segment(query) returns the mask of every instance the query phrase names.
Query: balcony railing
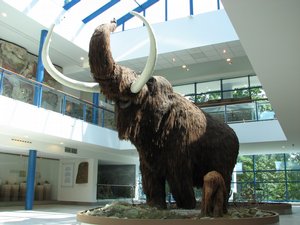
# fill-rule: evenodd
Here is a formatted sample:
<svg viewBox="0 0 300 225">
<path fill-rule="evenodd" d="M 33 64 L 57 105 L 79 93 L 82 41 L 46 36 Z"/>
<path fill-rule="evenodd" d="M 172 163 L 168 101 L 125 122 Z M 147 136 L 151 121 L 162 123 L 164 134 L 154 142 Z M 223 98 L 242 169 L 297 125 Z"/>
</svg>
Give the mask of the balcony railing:
<svg viewBox="0 0 300 225">
<path fill-rule="evenodd" d="M 7 70 L 0 67 L 0 94 L 11 98 L 31 104 L 34 104 L 34 93 L 38 88 L 42 89 L 42 96 L 41 107 L 50 110 L 95 124 L 99 126 L 111 129 L 116 129 L 114 115 L 113 111 L 101 106 L 97 106 L 87 101 L 79 99 L 78 98 L 55 89 L 46 85 L 24 77 L 13 72 Z M 270 102 L 266 99 L 252 99 L 245 101 L 235 101 L 223 102 L 216 104 L 200 104 L 201 109 L 213 116 L 227 123 L 248 122 L 254 121 L 271 120 L 276 119 L 275 114 L 271 107 Z"/>
<path fill-rule="evenodd" d="M 79 119 L 83 120 L 87 122 L 95 124 L 99 126 L 104 127 L 111 129 L 115 129 L 114 112 L 108 109 L 101 106 L 97 106 L 92 103 L 78 98 L 55 89 L 46 85 L 24 77 L 24 76 L 15 73 L 0 67 L 0 94 L 29 104 L 34 104 L 34 94 L 38 89 L 42 90 L 41 107 L 50 110 Z"/>
<path fill-rule="evenodd" d="M 257 100 L 252 100 L 249 102 L 233 104 L 232 103 L 218 106 L 212 106 L 202 107 L 200 108 L 214 117 L 219 119 L 227 123 L 249 122 L 256 121 L 272 120 L 276 119 L 275 112 L 271 108 L 270 102 L 266 99 L 261 99 Z"/>
</svg>

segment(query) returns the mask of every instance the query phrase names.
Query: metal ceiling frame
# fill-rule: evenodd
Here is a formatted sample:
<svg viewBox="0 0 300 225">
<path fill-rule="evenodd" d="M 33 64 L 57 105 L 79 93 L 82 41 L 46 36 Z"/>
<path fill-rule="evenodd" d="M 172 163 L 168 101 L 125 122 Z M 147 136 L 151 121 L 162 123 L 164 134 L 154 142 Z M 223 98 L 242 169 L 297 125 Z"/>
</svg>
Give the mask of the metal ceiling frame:
<svg viewBox="0 0 300 225">
<path fill-rule="evenodd" d="M 118 3 L 119 2 L 121 1 L 119 0 L 112 0 L 106 4 L 98 9 L 88 16 L 81 21 L 85 24 L 86 24 L 90 21 L 94 19 L 94 18 L 98 16 L 105 11 L 110 8 L 114 5 Z"/>
<path fill-rule="evenodd" d="M 79 0 L 73 0 L 69 2 L 63 6 L 63 7 L 66 11 L 70 9 L 72 7 L 79 2 L 81 1 Z"/>
<path fill-rule="evenodd" d="M 140 13 L 140 12 L 144 11 L 151 6 L 159 1 L 160 0 L 149 0 L 144 3 L 140 5 L 131 11 L 135 11 Z M 117 19 L 117 26 L 124 25 L 124 23 L 128 21 L 129 20 L 134 17 L 133 15 L 128 12 L 128 13 L 121 17 L 122 18 Z"/>
</svg>

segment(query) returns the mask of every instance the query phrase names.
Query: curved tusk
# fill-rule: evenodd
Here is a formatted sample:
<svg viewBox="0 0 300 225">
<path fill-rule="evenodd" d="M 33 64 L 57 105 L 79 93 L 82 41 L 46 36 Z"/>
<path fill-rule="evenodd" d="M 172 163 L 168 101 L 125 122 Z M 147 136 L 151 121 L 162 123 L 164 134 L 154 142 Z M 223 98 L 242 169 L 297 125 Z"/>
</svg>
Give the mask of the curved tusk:
<svg viewBox="0 0 300 225">
<path fill-rule="evenodd" d="M 138 93 L 146 83 L 151 77 L 153 73 L 156 62 L 157 56 L 157 50 L 156 41 L 152 28 L 146 19 L 142 16 L 136 12 L 132 11 L 131 14 L 138 17 L 140 19 L 141 19 L 147 28 L 148 33 L 150 41 L 150 50 L 148 59 L 146 63 L 146 65 L 139 79 L 136 80 L 131 86 L 131 92 L 134 93 Z"/>
<path fill-rule="evenodd" d="M 46 37 L 46 39 L 43 46 L 42 53 L 42 58 L 43 64 L 47 72 L 57 81 L 62 84 L 71 88 L 76 89 L 81 91 L 92 92 L 96 93 L 100 92 L 100 88 L 98 83 L 92 82 L 83 82 L 75 80 L 66 76 L 56 69 L 54 65 L 53 65 L 49 56 L 49 51 L 50 41 L 53 31 L 55 25 L 53 24 L 50 28 Z"/>
</svg>

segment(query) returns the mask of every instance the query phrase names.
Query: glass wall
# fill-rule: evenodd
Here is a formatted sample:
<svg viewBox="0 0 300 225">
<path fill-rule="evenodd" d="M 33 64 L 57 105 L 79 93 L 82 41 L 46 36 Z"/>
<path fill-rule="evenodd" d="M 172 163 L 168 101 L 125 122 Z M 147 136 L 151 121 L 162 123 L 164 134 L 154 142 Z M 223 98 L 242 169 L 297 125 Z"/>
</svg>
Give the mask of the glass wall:
<svg viewBox="0 0 300 225">
<path fill-rule="evenodd" d="M 227 79 L 222 79 L 213 81 L 193 83 L 191 84 L 178 85 L 173 87 L 173 90 L 181 94 L 191 101 L 198 105 L 203 110 L 215 117 L 227 123 L 251 121 L 276 119 L 276 116 L 258 79 L 256 75 L 250 75 L 246 76 Z"/>
<path fill-rule="evenodd" d="M 175 91 L 186 97 L 187 99 L 191 101 L 195 101 L 195 84 L 189 84 L 185 85 L 175 86 L 173 87 L 174 91 Z"/>
<path fill-rule="evenodd" d="M 200 83 L 196 83 L 196 97 L 195 102 L 199 102 L 199 103 L 203 102 L 207 102 L 213 100 L 219 100 L 222 98 L 221 85 L 221 80 L 216 80 L 218 81 L 213 81 Z"/>
<path fill-rule="evenodd" d="M 98 165 L 98 170 L 97 193 L 97 199 L 115 199 L 134 198 L 135 192 L 135 165 Z"/>
<path fill-rule="evenodd" d="M 300 153 L 295 153 L 285 154 L 280 154 L 252 155 L 240 156 L 238 157 L 238 161 L 233 174 L 233 181 L 232 185 L 233 189 L 233 201 L 296 201 L 300 201 L 300 194 L 299 190 L 300 186 Z"/>
</svg>

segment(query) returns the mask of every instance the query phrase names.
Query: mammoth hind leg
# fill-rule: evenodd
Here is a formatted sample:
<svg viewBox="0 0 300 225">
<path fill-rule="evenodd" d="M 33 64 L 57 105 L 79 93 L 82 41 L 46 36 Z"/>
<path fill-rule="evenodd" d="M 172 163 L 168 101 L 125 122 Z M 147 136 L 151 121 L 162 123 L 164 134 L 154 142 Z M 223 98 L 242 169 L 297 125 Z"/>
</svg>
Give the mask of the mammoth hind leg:
<svg viewBox="0 0 300 225">
<path fill-rule="evenodd" d="M 225 202 L 226 190 L 225 183 L 223 178 L 221 174 L 215 171 L 211 171 L 204 176 L 204 180 L 202 192 L 201 212 L 201 216 L 205 216 L 222 217 L 224 212 L 226 212 Z"/>
</svg>

